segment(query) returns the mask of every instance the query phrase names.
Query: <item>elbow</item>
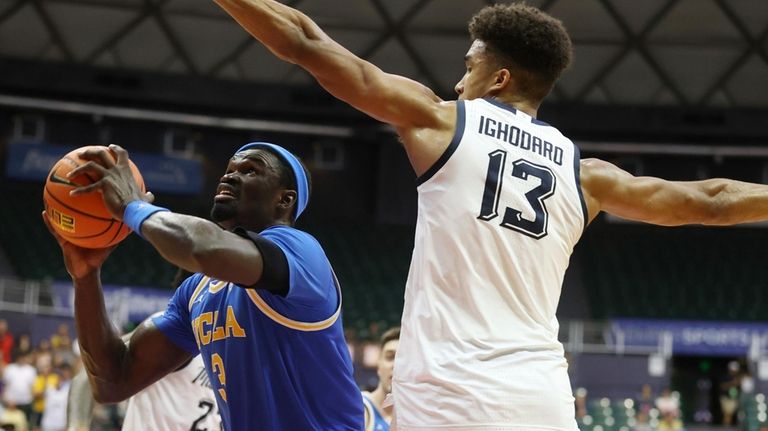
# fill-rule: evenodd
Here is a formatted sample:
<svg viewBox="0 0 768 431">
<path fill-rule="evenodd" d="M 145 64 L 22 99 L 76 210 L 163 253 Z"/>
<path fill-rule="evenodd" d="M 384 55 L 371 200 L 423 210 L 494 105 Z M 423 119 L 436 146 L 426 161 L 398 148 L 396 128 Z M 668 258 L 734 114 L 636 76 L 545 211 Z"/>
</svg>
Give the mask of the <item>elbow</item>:
<svg viewBox="0 0 768 431">
<path fill-rule="evenodd" d="M 108 394 L 101 392 L 94 391 L 93 394 L 94 401 L 100 404 L 113 404 L 123 401 L 118 397 L 112 396 Z"/>
<path fill-rule="evenodd" d="M 705 207 L 705 224 L 710 225 L 729 225 L 734 223 L 733 204 L 733 195 L 729 189 L 728 183 L 718 180 L 712 180 L 707 191 L 708 198 Z"/>
<path fill-rule="evenodd" d="M 94 400 L 98 403 L 103 404 L 113 404 L 121 402 L 127 400 L 130 396 L 130 395 L 118 390 L 117 387 L 112 388 L 100 387 L 94 387 L 92 384 L 91 389 Z"/>
<path fill-rule="evenodd" d="M 730 200 L 727 194 L 720 191 L 707 198 L 700 209 L 702 222 L 705 225 L 720 226 L 733 224 L 733 217 L 732 217 Z"/>
<path fill-rule="evenodd" d="M 705 216 L 705 220 L 703 224 L 715 226 L 722 226 L 734 224 L 733 218 L 729 209 L 729 205 L 720 198 L 709 204 Z"/>
</svg>

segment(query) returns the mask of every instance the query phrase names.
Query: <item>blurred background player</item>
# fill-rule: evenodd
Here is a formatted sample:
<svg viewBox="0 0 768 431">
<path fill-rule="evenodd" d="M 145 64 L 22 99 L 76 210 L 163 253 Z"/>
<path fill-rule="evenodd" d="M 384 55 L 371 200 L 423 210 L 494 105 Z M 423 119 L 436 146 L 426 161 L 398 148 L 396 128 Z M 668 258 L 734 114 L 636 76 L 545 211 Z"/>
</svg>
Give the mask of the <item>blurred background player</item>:
<svg viewBox="0 0 768 431">
<path fill-rule="evenodd" d="M 179 368 L 133 396 L 129 399 L 122 427 L 122 431 L 158 430 L 179 431 L 215 431 L 221 429 L 221 422 L 213 391 L 202 358 L 198 355 Z M 87 373 L 83 370 L 81 378 L 74 380 L 70 396 L 71 407 L 69 418 L 70 431 L 90 430 L 92 414 L 93 398 L 87 378 Z M 132 332 L 122 337 L 128 344 Z M 158 317 L 162 313 L 155 313 L 149 318 Z"/>
<path fill-rule="evenodd" d="M 44 402 L 45 408 L 42 414 L 40 425 L 41 431 L 66 431 L 67 425 L 68 399 L 72 377 L 72 368 L 68 363 L 64 363 L 56 368 L 56 373 L 58 377 L 55 384 L 46 386 L 44 394 Z"/>
<path fill-rule="evenodd" d="M 364 422 L 360 393 L 353 379 L 351 359 L 342 331 L 340 287 L 322 248 L 312 236 L 292 227 L 309 202 L 309 176 L 300 160 L 283 148 L 269 143 L 251 143 L 239 149 L 230 159 L 216 191 L 210 220 L 175 213 L 148 203 L 153 197 L 140 191 L 128 165 L 128 153 L 118 145 L 86 151 L 80 155 L 90 161 L 70 174 L 91 175 L 100 180 L 72 191 L 76 194 L 100 192 L 109 211 L 152 245 L 168 261 L 195 274 L 178 288 L 163 315 L 140 324 L 127 346 L 115 332 L 106 315 L 100 277 L 100 269 L 112 249 L 93 250 L 76 247 L 55 234 L 43 213 L 44 221 L 59 244 L 75 289 L 75 318 L 80 346 L 96 401 L 115 402 L 128 398 L 181 366 L 199 352 L 205 362 L 225 429 L 232 430 L 360 430 Z"/>
<path fill-rule="evenodd" d="M 9 331 L 7 321 L 4 319 L 0 319 L 0 365 L 7 364 L 11 362 L 12 352 L 14 349 L 14 338 L 13 334 Z"/>
<path fill-rule="evenodd" d="M 40 427 L 43 414 L 45 410 L 45 398 L 46 392 L 49 387 L 58 387 L 61 374 L 55 371 L 51 362 L 44 362 L 40 366 L 32 388 L 34 399 L 32 407 L 32 417 L 30 422 L 33 428 Z"/>
<path fill-rule="evenodd" d="M 392 417 L 392 409 L 383 407 L 385 399 L 391 392 L 392 384 L 392 376 L 397 348 L 399 343 L 400 327 L 395 327 L 384 332 L 381 337 L 380 344 L 380 352 L 377 364 L 378 385 L 372 392 L 363 392 L 363 400 L 365 408 L 365 431 L 389 431 Z"/>
<path fill-rule="evenodd" d="M 574 248 L 587 225 L 602 211 L 631 220 L 667 226 L 689 224 L 725 225 L 768 220 L 768 187 L 727 180 L 680 182 L 633 176 L 613 164 L 595 159 L 581 160 L 578 148 L 557 129 L 536 119 L 540 105 L 573 59 L 571 39 L 561 22 L 536 8 L 522 4 L 500 4 L 482 9 L 470 21 L 471 46 L 465 55 L 466 72 L 455 87 L 459 101 L 444 102 L 432 90 L 413 80 L 387 73 L 336 43 L 303 13 L 273 0 L 216 0 L 235 20 L 278 57 L 305 68 L 331 94 L 370 116 L 395 127 L 416 175 L 419 198 L 415 243 L 406 290 L 402 337 L 394 372 L 395 423 L 404 431 L 445 428 L 490 429 L 509 427 L 577 430 L 573 398 L 556 315 L 563 279 Z"/>
<path fill-rule="evenodd" d="M 3 373 L 2 398 L 5 402 L 14 406 L 14 408 L 23 412 L 27 422 L 31 423 L 32 415 L 32 405 L 34 398 L 32 389 L 37 375 L 37 371 L 31 363 L 33 359 L 31 353 L 21 352 L 17 352 L 17 356 L 12 358 L 12 361 L 3 368 Z"/>
</svg>

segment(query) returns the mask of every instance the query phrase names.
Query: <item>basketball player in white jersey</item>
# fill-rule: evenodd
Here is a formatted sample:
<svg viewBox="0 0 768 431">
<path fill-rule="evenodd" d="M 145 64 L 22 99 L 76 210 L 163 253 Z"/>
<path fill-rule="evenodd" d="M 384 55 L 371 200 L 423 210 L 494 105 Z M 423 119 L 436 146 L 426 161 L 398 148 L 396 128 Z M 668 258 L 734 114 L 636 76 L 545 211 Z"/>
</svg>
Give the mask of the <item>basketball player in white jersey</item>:
<svg viewBox="0 0 768 431">
<path fill-rule="evenodd" d="M 389 431 L 393 412 L 391 408 L 384 407 L 386 397 L 391 393 L 394 362 L 399 343 L 400 331 L 400 327 L 395 327 L 389 329 L 382 334 L 380 341 L 380 350 L 377 368 L 378 383 L 376 388 L 371 392 L 362 392 L 365 417 L 365 431 Z"/>
<path fill-rule="evenodd" d="M 470 22 L 471 45 L 466 55 L 466 73 L 456 86 L 459 101 L 443 101 L 421 83 L 385 72 L 340 46 L 303 13 L 272 0 L 216 0 L 231 16 L 278 57 L 307 69 L 331 94 L 396 129 L 418 178 L 418 216 L 414 251 L 406 289 L 401 336 L 393 383 L 395 419 L 400 430 L 575 430 L 574 405 L 555 315 L 563 277 L 574 247 L 586 225 L 602 210 L 624 218 L 662 225 L 702 224 L 723 225 L 768 219 L 768 187 L 721 179 L 691 182 L 674 182 L 648 177 L 635 177 L 607 162 L 594 159 L 580 160 L 578 149 L 555 128 L 536 119 L 538 108 L 572 58 L 571 41 L 561 22 L 536 9 L 522 4 L 500 4 L 482 9 Z"/>
<path fill-rule="evenodd" d="M 212 388 L 201 357 L 197 355 L 181 367 L 133 396 L 129 399 L 121 431 L 221 431 L 221 422 Z M 69 431 L 89 430 L 91 418 L 91 408 L 82 409 L 78 406 L 93 404 L 93 396 L 87 378 L 80 377 L 73 382 L 70 398 L 71 405 Z M 128 343 L 131 333 L 122 337 Z M 155 313 L 151 318 L 162 313 Z"/>
</svg>

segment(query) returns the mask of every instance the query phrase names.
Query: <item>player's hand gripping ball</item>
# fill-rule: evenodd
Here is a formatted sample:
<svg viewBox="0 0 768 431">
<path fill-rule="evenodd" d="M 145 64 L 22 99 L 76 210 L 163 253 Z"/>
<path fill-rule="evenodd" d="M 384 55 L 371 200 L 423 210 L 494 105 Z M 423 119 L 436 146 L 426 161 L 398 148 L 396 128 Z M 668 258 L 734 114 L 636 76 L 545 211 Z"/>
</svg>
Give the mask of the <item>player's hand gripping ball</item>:
<svg viewBox="0 0 768 431">
<path fill-rule="evenodd" d="M 76 188 L 88 185 L 99 180 L 87 173 L 67 179 L 67 173 L 88 162 L 77 155 L 83 151 L 98 146 L 85 146 L 72 151 L 59 160 L 52 168 L 46 181 L 44 192 L 45 210 L 51 224 L 58 234 L 68 241 L 81 247 L 94 249 L 109 247 L 118 243 L 127 237 L 131 230 L 120 221 L 113 218 L 105 206 L 100 192 L 71 196 L 69 192 Z M 133 162 L 129 160 L 131 171 L 142 192 L 146 191 L 142 176 Z M 109 151 L 113 159 L 116 159 L 115 154 Z"/>
</svg>

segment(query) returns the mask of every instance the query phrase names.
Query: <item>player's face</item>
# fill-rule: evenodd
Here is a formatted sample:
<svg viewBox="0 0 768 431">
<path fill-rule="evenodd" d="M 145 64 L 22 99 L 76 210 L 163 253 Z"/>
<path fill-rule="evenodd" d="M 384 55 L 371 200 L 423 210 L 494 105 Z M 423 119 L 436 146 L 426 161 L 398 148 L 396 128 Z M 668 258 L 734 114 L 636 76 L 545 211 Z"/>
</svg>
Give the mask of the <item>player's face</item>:
<svg viewBox="0 0 768 431">
<path fill-rule="evenodd" d="M 379 380 L 379 386 L 383 387 L 385 393 L 391 392 L 392 378 L 395 355 L 399 344 L 399 340 L 391 340 L 384 344 L 380 355 L 377 369 L 377 373 Z"/>
<path fill-rule="evenodd" d="M 239 226 L 249 230 L 259 231 L 275 223 L 278 217 L 278 205 L 285 191 L 280 185 L 280 163 L 276 156 L 270 152 L 262 149 L 251 149 L 237 154 L 230 159 L 225 174 L 220 180 L 214 199 L 214 203 L 211 213 L 211 218 L 223 227 L 229 229 Z"/>
<path fill-rule="evenodd" d="M 454 88 L 457 93 L 460 100 L 471 100 L 488 96 L 496 80 L 496 64 L 486 51 L 486 45 L 483 41 L 475 40 L 472 44 L 465 56 L 465 62 L 466 70 L 464 75 Z"/>
</svg>

